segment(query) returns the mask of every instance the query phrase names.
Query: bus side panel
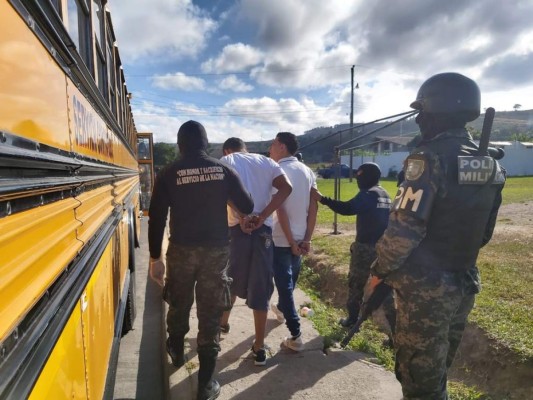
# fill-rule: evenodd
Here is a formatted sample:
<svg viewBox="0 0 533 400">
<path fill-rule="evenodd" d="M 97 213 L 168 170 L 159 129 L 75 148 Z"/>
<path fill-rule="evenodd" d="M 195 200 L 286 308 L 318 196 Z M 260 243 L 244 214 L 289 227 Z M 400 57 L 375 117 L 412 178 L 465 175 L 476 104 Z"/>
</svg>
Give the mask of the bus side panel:
<svg viewBox="0 0 533 400">
<path fill-rule="evenodd" d="M 125 167 L 134 170 L 138 170 L 138 162 L 136 158 L 123 146 L 120 140 L 117 136 L 115 136 L 114 145 L 114 163 Z"/>
<path fill-rule="evenodd" d="M 82 307 L 82 319 L 86 366 L 86 373 L 88 385 L 88 398 L 99 399 L 103 398 L 114 333 L 113 286 L 112 280 L 113 274 L 113 240 L 111 240 L 102 255 L 81 299 Z"/>
<path fill-rule="evenodd" d="M 39 399 L 87 399 L 87 391 L 85 375 L 85 365 L 83 347 L 81 304 L 79 301 L 74 310 L 51 354 L 29 397 L 30 400 Z"/>
<path fill-rule="evenodd" d="M 64 73 L 59 67 L 28 26 L 7 2 L 3 0 L 0 4 L 0 14 L 2 18 L 0 25 L 0 65 L 2 66 L 0 76 L 0 130 L 5 130 L 29 139 L 68 151 L 70 150 L 70 145 L 67 116 L 67 109 L 65 79 Z"/>
<path fill-rule="evenodd" d="M 72 151 L 87 157 L 100 160 L 134 170 L 138 170 L 138 164 L 134 155 L 130 153 L 128 149 L 113 131 L 107 127 L 106 123 L 87 100 L 77 87 L 76 88 L 70 80 L 67 83 L 68 108 L 72 145 Z"/>
<path fill-rule="evenodd" d="M 139 176 L 134 176 L 134 177 L 122 180 L 114 183 L 114 190 L 115 202 L 119 204 L 123 204 L 126 198 L 131 192 L 139 182 Z M 138 191 L 138 185 L 136 189 Z"/>
<path fill-rule="evenodd" d="M 75 211 L 76 218 L 82 222 L 82 224 L 78 230 L 78 238 L 84 242 L 88 242 L 98 229 L 111 214 L 113 210 L 113 206 L 112 185 L 106 185 L 81 194 L 76 199 L 82 203 L 80 205 Z"/>
<path fill-rule="evenodd" d="M 14 328 L 71 261 L 82 247 L 82 243 L 76 239 L 76 229 L 82 224 L 74 218 L 74 208 L 78 206 L 79 202 L 73 199 L 66 199 L 61 201 L 16 214 L 0 219 L 0 253 L 2 261 L 0 265 L 0 309 L 0 343 L 13 328 Z"/>
</svg>

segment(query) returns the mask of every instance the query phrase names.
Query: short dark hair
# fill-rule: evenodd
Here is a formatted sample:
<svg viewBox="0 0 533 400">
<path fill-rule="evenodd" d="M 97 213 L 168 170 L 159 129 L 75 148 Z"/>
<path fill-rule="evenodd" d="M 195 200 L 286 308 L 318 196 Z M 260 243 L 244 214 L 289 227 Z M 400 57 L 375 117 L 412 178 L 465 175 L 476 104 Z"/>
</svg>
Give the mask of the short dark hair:
<svg viewBox="0 0 533 400">
<path fill-rule="evenodd" d="M 297 151 L 299 146 L 298 141 L 296 137 L 297 136 L 292 133 L 288 132 L 279 132 L 276 136 L 280 143 L 284 144 L 287 148 L 287 150 L 291 155 L 295 155 Z"/>
<path fill-rule="evenodd" d="M 222 149 L 224 150 L 241 151 L 246 150 L 246 146 L 243 140 L 239 138 L 233 137 L 231 137 L 224 142 Z"/>
</svg>

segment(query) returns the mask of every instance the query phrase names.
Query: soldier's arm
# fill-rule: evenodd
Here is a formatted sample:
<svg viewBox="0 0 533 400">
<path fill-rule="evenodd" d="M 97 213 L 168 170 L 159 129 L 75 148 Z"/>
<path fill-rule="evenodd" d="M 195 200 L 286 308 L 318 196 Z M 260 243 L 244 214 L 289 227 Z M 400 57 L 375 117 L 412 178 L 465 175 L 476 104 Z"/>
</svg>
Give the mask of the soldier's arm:
<svg viewBox="0 0 533 400">
<path fill-rule="evenodd" d="M 424 154 L 412 154 L 406 161 L 406 171 L 405 180 L 399 188 L 391 209 L 388 226 L 383 235 L 376 245 L 377 258 L 372 267 L 372 274 L 382 278 L 399 269 L 405 262 L 412 252 L 426 236 L 426 229 L 435 197 L 439 186 L 440 164 L 437 157 Z"/>
<path fill-rule="evenodd" d="M 388 227 L 381 238 L 376 245 L 377 260 L 372 267 L 372 274 L 377 276 L 383 278 L 401 267 L 412 252 L 424 238 L 426 233 L 426 223 L 422 220 L 416 218 L 404 213 L 392 213 L 390 217 Z"/>
<path fill-rule="evenodd" d="M 363 212 L 372 208 L 372 204 L 368 200 L 366 193 L 359 192 L 355 197 L 348 201 L 335 200 L 328 197 L 323 197 L 320 199 L 320 203 L 329 207 L 333 211 L 339 214 L 344 215 L 357 215 Z"/>
<path fill-rule="evenodd" d="M 240 215 L 244 215 L 249 214 L 253 211 L 254 204 L 250 194 L 245 188 L 243 184 L 236 171 L 232 168 L 228 167 L 228 171 L 227 175 L 229 180 L 229 194 L 228 205 Z"/>
</svg>

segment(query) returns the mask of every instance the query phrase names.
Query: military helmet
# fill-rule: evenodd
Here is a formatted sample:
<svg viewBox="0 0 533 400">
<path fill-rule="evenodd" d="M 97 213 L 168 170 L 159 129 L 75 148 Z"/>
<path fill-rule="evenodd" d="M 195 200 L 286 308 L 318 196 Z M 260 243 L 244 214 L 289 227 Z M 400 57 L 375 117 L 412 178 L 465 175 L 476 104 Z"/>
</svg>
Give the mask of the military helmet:
<svg viewBox="0 0 533 400">
<path fill-rule="evenodd" d="M 478 86 L 474 81 L 467 77 L 458 73 L 447 72 L 435 75 L 426 80 L 421 86 L 418 92 L 416 100 L 409 107 L 433 114 L 463 114 L 466 121 L 474 121 L 480 114 L 480 91 Z"/>
</svg>

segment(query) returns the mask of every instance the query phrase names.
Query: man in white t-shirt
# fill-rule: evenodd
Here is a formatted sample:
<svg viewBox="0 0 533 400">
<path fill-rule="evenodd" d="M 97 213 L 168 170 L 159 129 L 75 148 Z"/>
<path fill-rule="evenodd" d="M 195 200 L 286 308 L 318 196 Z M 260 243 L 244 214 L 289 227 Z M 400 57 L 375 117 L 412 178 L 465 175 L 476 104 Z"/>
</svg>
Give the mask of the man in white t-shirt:
<svg viewBox="0 0 533 400">
<path fill-rule="evenodd" d="M 290 195 L 276 212 L 274 219 L 273 237 L 274 243 L 274 278 L 279 297 L 277 303 L 272 303 L 271 308 L 280 323 L 285 321 L 292 336 L 284 338 L 283 345 L 295 351 L 300 351 L 305 348 L 301 336 L 299 317 L 294 302 L 293 291 L 296 285 L 300 270 L 302 256 L 310 252 L 311 238 L 315 227 L 318 207 L 317 203 L 311 196 L 317 189 L 314 172 L 295 156 L 298 149 L 298 142 L 296 136 L 289 132 L 279 132 L 270 146 L 270 157 L 277 161 L 291 182 L 293 189 Z"/>
<path fill-rule="evenodd" d="M 228 274 L 233 280 L 231 285 L 232 303 L 238 297 L 246 299 L 247 306 L 253 310 L 255 333 L 255 339 L 252 349 L 255 360 L 255 365 L 266 365 L 266 354 L 264 342 L 269 301 L 273 292 L 273 271 L 272 214 L 285 200 L 291 193 L 292 188 L 285 174 L 278 164 L 270 158 L 257 154 L 248 153 L 244 142 L 238 138 L 229 138 L 223 145 L 224 156 L 221 160 L 234 168 L 237 172 L 242 181 L 244 186 L 250 193 L 254 202 L 254 209 L 252 215 L 242 215 L 232 209 L 228 214 L 228 222 L 230 233 L 230 262 Z M 229 332 L 229 319 L 230 311 L 226 311 L 221 320 L 221 332 L 225 333 Z M 278 191 L 272 195 L 274 187 Z"/>
</svg>

